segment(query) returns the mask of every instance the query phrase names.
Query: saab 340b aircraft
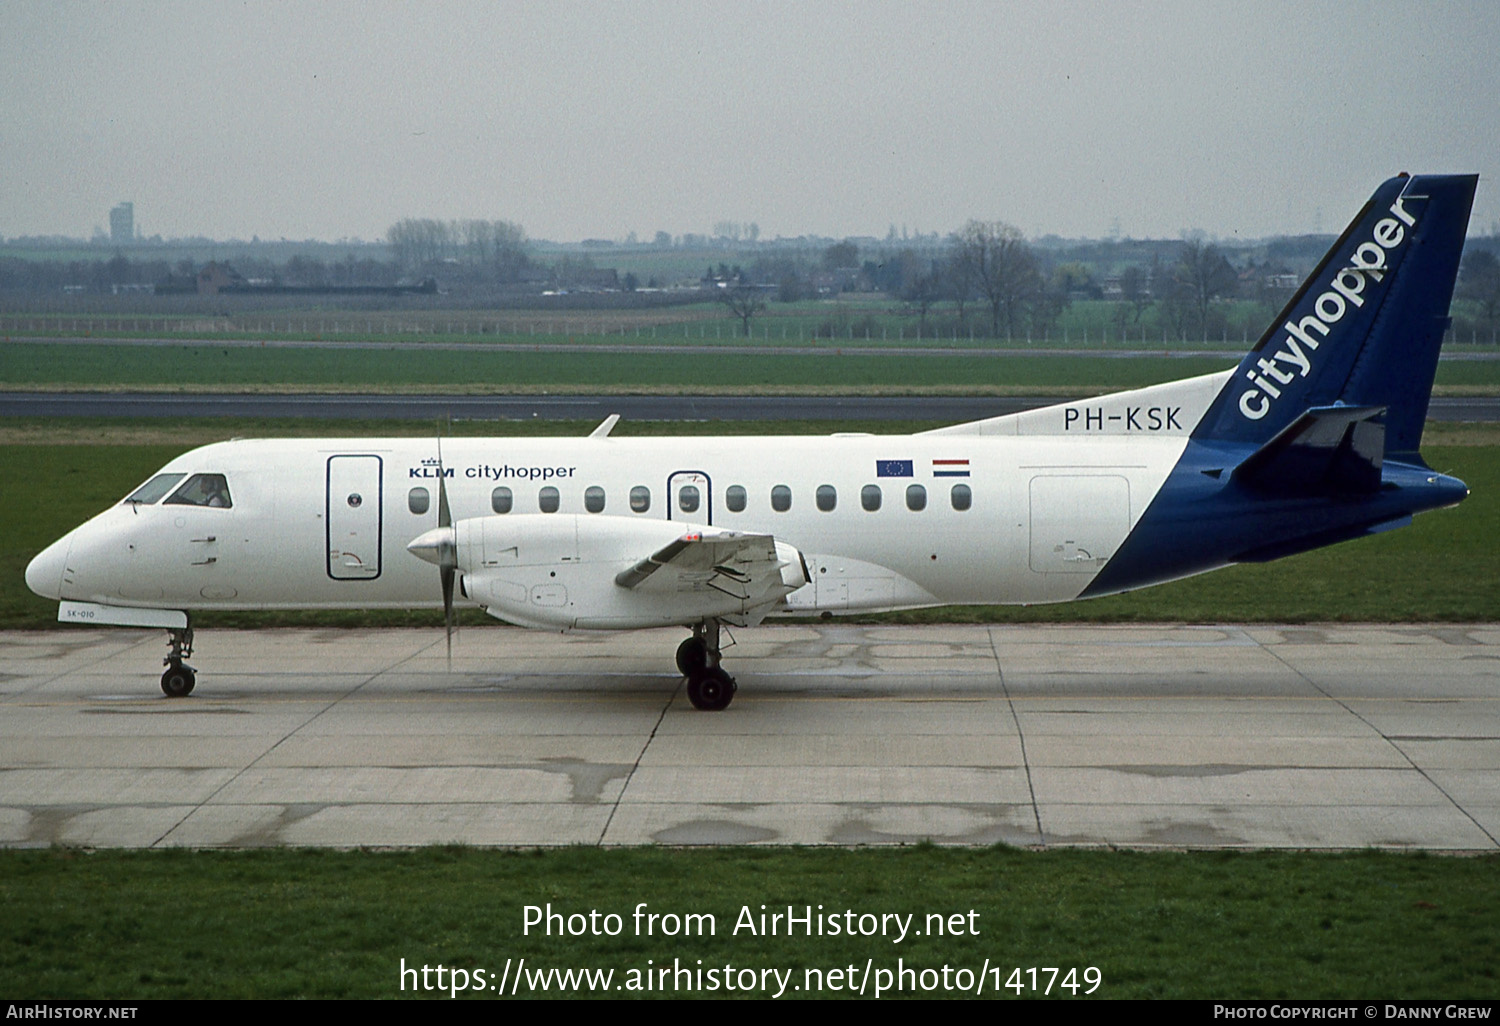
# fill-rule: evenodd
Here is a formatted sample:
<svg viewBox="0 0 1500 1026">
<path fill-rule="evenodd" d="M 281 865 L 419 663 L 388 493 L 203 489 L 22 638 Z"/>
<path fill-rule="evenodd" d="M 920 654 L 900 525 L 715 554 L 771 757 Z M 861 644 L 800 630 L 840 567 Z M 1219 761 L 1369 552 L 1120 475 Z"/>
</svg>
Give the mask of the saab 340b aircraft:
<svg viewBox="0 0 1500 1026">
<path fill-rule="evenodd" d="M 817 615 L 971 603 L 1045 603 L 1122 592 L 1242 562 L 1264 561 L 1405 525 L 1415 513 L 1456 504 L 1468 494 L 1464 482 L 1429 469 L 1418 450 L 1478 176 L 1401 176 L 1383 183 L 1249 354 L 1230 371 L 904 436 L 613 438 L 613 416 L 586 438 L 237 440 L 201 447 L 171 461 L 130 496 L 50 545 L 29 564 L 25 580 L 36 594 L 60 600 L 61 622 L 164 627 L 170 632 L 162 690 L 177 697 L 193 690 L 191 613 L 202 610 L 442 607 L 451 633 L 453 605 L 460 599 L 515 625 L 548 630 L 618 630 L 678 625 L 692 630 L 675 657 L 697 709 L 725 709 L 737 687 L 721 667 L 720 627 L 757 624 L 770 614 Z"/>
</svg>

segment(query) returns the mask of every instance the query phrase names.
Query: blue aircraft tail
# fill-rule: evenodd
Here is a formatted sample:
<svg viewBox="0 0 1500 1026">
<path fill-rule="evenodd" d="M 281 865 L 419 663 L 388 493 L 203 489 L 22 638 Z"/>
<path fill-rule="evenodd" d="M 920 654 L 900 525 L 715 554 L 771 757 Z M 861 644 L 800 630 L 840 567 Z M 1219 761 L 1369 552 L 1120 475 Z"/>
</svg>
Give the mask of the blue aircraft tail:
<svg viewBox="0 0 1500 1026">
<path fill-rule="evenodd" d="M 1236 563 L 1270 560 L 1401 526 L 1419 512 L 1457 504 L 1469 493 L 1462 481 L 1428 469 L 1418 451 L 1478 176 L 1399 176 L 1382 184 L 1254 348 L 1241 362 L 1198 422 L 1180 459 L 1114 556 L 1082 593 L 1086 596 L 1115 593 Z"/>
<path fill-rule="evenodd" d="M 1422 466 L 1418 451 L 1443 337 L 1450 322 L 1448 312 L 1477 181 L 1476 175 L 1401 177 L 1384 182 L 1246 357 L 1192 434 L 1196 440 L 1290 446 L 1298 438 L 1306 449 L 1308 430 L 1287 434 L 1289 428 L 1312 415 L 1324 429 L 1310 434 L 1324 446 L 1367 455 L 1380 432 L 1379 457 Z M 1346 407 L 1376 408 L 1355 419 L 1332 411 Z M 1261 479 L 1269 481 L 1273 451 L 1261 459 Z M 1329 430 L 1332 423 L 1342 424 L 1345 432 L 1335 437 Z M 1374 462 L 1378 482 L 1380 458 Z"/>
</svg>

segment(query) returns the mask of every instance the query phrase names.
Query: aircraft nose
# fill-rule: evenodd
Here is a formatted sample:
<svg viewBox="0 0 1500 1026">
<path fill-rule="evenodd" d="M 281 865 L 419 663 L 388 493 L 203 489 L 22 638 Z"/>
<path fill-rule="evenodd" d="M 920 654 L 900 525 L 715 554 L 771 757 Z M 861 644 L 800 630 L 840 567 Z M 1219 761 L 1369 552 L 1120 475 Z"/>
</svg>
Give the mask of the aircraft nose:
<svg viewBox="0 0 1500 1026">
<path fill-rule="evenodd" d="M 60 599 L 62 578 L 70 544 L 69 539 L 64 538 L 50 545 L 34 558 L 28 565 L 25 572 L 25 580 L 29 589 L 39 596 L 51 599 Z"/>
</svg>

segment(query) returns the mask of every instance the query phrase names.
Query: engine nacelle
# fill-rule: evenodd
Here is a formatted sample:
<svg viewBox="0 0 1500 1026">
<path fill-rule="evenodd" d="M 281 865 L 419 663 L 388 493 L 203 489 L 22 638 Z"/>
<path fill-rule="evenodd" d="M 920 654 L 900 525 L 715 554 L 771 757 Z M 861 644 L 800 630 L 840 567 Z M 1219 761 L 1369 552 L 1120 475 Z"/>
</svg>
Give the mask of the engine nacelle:
<svg viewBox="0 0 1500 1026">
<path fill-rule="evenodd" d="M 743 625 L 758 622 L 788 594 L 807 583 L 802 556 L 796 548 L 763 535 L 746 535 L 705 526 L 605 515 L 522 514 L 462 519 L 453 525 L 457 567 L 463 574 L 463 593 L 495 617 L 524 626 L 555 629 L 625 629 L 686 624 L 712 617 Z M 650 559 L 671 547 L 673 555 L 654 563 Z"/>
</svg>

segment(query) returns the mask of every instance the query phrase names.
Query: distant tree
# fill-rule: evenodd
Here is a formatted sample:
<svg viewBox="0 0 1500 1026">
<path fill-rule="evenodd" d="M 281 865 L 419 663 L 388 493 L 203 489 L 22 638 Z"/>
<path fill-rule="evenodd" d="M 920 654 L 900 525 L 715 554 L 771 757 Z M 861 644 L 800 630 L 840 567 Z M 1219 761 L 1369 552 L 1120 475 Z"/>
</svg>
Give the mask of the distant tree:
<svg viewBox="0 0 1500 1026">
<path fill-rule="evenodd" d="M 1464 257 L 1457 291 L 1460 298 L 1476 303 L 1480 308 L 1483 321 L 1489 328 L 1492 342 L 1496 336 L 1497 321 L 1500 317 L 1500 261 L 1493 252 L 1486 250 L 1475 250 Z"/>
<path fill-rule="evenodd" d="M 639 286 L 639 280 L 636 274 L 632 272 L 627 272 L 621 279 L 622 288 L 627 292 L 635 292 Z"/>
<path fill-rule="evenodd" d="M 828 246 L 823 255 L 823 264 L 825 269 L 830 271 L 858 267 L 858 248 L 856 244 L 848 240 Z"/>
<path fill-rule="evenodd" d="M 467 220 L 456 225 L 464 241 L 463 262 L 473 268 L 481 270 L 501 281 L 515 281 L 529 262 L 526 235 L 521 225 L 507 221 Z"/>
<path fill-rule="evenodd" d="M 465 267 L 502 280 L 514 280 L 529 263 L 524 229 L 514 222 L 477 220 L 447 221 L 408 218 L 397 222 L 387 231 L 387 240 L 398 266 L 405 272 L 415 274 L 443 261 L 456 261 Z"/>
<path fill-rule="evenodd" d="M 1067 295 L 1080 293 L 1096 299 L 1098 290 L 1094 283 L 1091 269 L 1080 261 L 1069 261 L 1058 265 L 1053 269 L 1051 277 L 1053 286 Z"/>
<path fill-rule="evenodd" d="M 134 275 L 134 269 L 129 259 L 118 251 L 104 266 L 104 276 L 109 284 L 123 284 L 131 281 Z"/>
<path fill-rule="evenodd" d="M 298 254 L 291 257 L 286 263 L 283 273 L 287 281 L 294 284 L 309 286 L 322 286 L 328 284 L 328 269 L 322 262 L 316 259 Z"/>
<path fill-rule="evenodd" d="M 974 296 L 976 289 L 977 268 L 968 249 L 958 244 L 956 235 L 951 241 L 951 251 L 947 259 L 943 261 L 939 270 L 947 298 L 955 302 L 959 324 L 965 324 L 967 302 Z"/>
<path fill-rule="evenodd" d="M 1209 304 L 1216 298 L 1235 295 L 1239 279 L 1228 261 L 1215 245 L 1203 243 L 1195 238 L 1186 243 L 1173 273 L 1174 285 L 1178 300 L 1186 306 L 1190 317 L 1189 324 L 1203 334 L 1207 332 Z"/>
<path fill-rule="evenodd" d="M 915 309 L 919 317 L 919 331 L 926 334 L 926 318 L 931 308 L 943 299 L 945 294 L 945 284 L 940 273 L 935 270 L 927 273 L 918 275 L 902 290 L 901 297 L 910 309 Z"/>
<path fill-rule="evenodd" d="M 1148 274 L 1146 270 L 1137 264 L 1131 264 L 1124 269 L 1120 277 L 1121 298 L 1133 309 L 1132 323 L 1139 323 L 1142 314 L 1151 302 Z"/>
<path fill-rule="evenodd" d="M 970 220 L 956 236 L 956 247 L 972 270 L 974 284 L 991 309 L 991 333 L 999 338 L 1002 319 L 1008 336 L 1014 337 L 1027 306 L 1041 297 L 1044 283 L 1034 255 L 1019 229 L 1006 223 Z"/>
<path fill-rule="evenodd" d="M 668 232 L 660 230 L 654 233 L 653 246 L 659 249 L 667 249 L 672 247 L 672 237 Z"/>
<path fill-rule="evenodd" d="M 866 274 L 875 288 L 891 296 L 904 298 L 907 288 L 925 273 L 931 273 L 930 262 L 924 261 L 910 248 L 905 248 L 878 264 L 870 264 Z"/>
<path fill-rule="evenodd" d="M 449 223 L 430 219 L 417 219 L 407 218 L 397 222 L 387 231 L 387 241 L 392 250 L 398 265 L 407 271 L 417 272 L 431 264 L 439 262 L 447 256 L 453 247 L 453 232 Z"/>
<path fill-rule="evenodd" d="M 1048 286 L 1044 285 L 1027 305 L 1027 310 L 1034 335 L 1046 337 L 1054 332 L 1062 314 L 1070 304 L 1068 293 L 1057 285 Z"/>
<path fill-rule="evenodd" d="M 748 338 L 751 334 L 751 319 L 766 308 L 765 290 L 741 282 L 736 284 L 730 284 L 719 290 L 718 301 L 727 307 L 731 314 L 741 320 L 743 335 Z"/>
</svg>

